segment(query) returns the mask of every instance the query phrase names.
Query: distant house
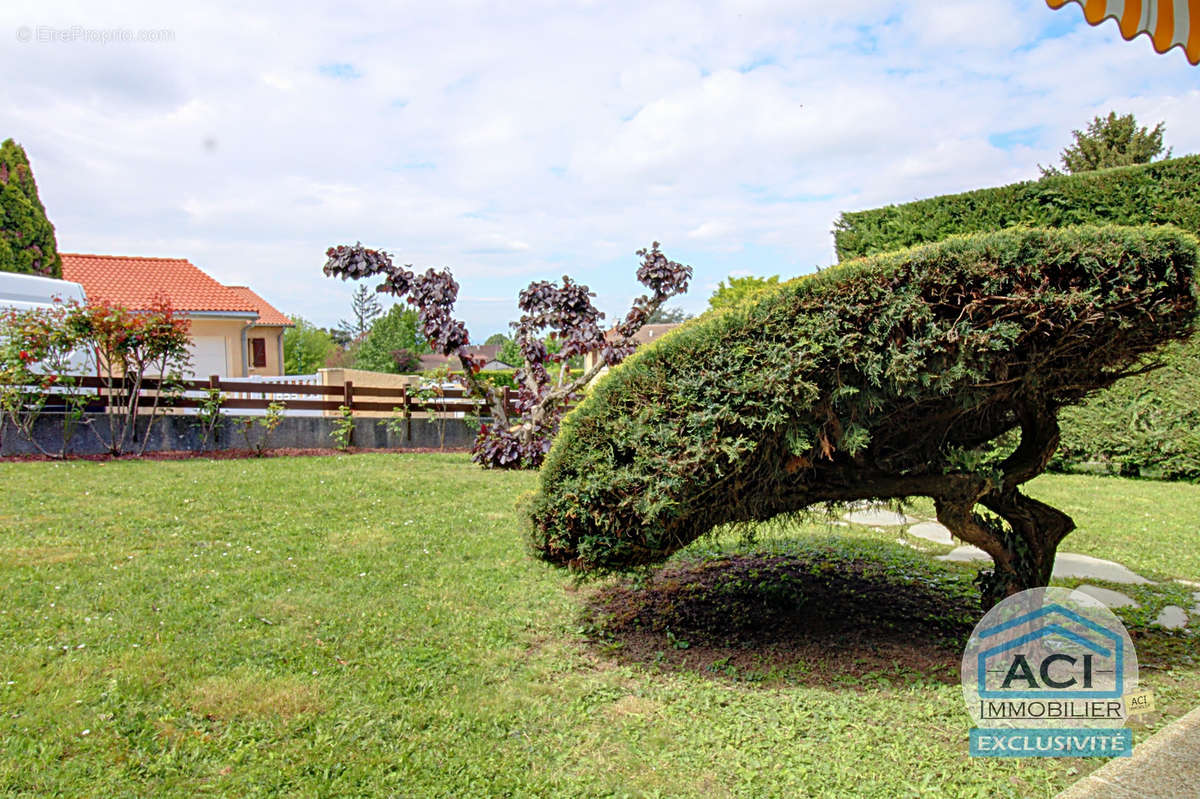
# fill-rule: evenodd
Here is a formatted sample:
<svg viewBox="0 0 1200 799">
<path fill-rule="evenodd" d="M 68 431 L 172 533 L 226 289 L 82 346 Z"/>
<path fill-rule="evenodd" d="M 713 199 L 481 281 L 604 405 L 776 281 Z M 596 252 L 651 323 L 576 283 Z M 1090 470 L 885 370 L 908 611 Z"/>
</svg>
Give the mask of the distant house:
<svg viewBox="0 0 1200 799">
<path fill-rule="evenodd" d="M 481 371 L 491 371 L 511 369 L 515 367 L 497 359 L 502 345 L 478 345 L 476 346 L 469 346 L 465 349 L 471 356 L 484 361 Z M 431 371 L 446 366 L 452 371 L 461 370 L 461 363 L 457 356 L 446 356 L 435 354 L 420 355 L 421 371 Z"/>
<path fill-rule="evenodd" d="M 135 311 L 149 310 L 157 298 L 165 299 L 179 313 L 189 319 L 193 343 L 191 373 L 198 377 L 219 376 L 283 375 L 282 333 L 292 322 L 249 288 L 224 286 L 185 259 L 61 253 L 64 279 L 81 284 L 89 301 L 105 301 Z"/>
<path fill-rule="evenodd" d="M 659 324 L 648 324 L 639 329 L 632 338 L 635 343 L 640 346 L 661 337 L 664 334 L 678 327 L 680 323 L 663 323 Z M 587 353 L 584 357 L 584 371 L 590 370 L 597 360 L 598 354 L 594 353 Z M 617 337 L 615 330 L 610 330 L 605 333 L 606 339 L 611 341 Z"/>
</svg>

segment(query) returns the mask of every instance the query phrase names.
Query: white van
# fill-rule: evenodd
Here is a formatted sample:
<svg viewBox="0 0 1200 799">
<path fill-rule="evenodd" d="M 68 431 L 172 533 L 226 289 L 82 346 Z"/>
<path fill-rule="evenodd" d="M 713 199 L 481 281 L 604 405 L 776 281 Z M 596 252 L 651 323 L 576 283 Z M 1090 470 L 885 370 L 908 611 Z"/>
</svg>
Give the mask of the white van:
<svg viewBox="0 0 1200 799">
<path fill-rule="evenodd" d="M 5 311 L 10 309 L 27 310 L 52 307 L 56 299 L 63 302 L 73 299 L 81 303 L 85 302 L 86 298 L 82 285 L 74 282 L 33 275 L 4 272 L 0 272 L 0 311 Z"/>
<path fill-rule="evenodd" d="M 33 275 L 5 272 L 0 272 L 0 315 L 12 310 L 24 311 L 42 308 L 51 308 L 58 302 L 66 302 L 72 300 L 82 303 L 86 302 L 86 295 L 81 284 L 74 282 Z M 79 374 L 88 374 L 92 362 L 89 354 L 83 350 L 75 352 L 70 359 L 71 372 Z"/>
</svg>

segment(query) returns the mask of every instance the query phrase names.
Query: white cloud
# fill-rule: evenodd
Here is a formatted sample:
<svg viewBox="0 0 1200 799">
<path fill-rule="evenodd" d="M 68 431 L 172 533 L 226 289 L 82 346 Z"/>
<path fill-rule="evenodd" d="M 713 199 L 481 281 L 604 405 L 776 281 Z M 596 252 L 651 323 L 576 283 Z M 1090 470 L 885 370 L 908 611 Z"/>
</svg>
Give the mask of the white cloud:
<svg viewBox="0 0 1200 799">
<path fill-rule="evenodd" d="M 28 26 L 170 30 L 172 40 L 155 43 L 17 43 L 0 48 L 0 70 L 8 76 L 0 132 L 25 144 L 63 250 L 186 256 L 225 282 L 247 283 L 284 309 L 328 325 L 346 314 L 351 287 L 320 275 L 326 246 L 361 239 L 419 267 L 451 265 L 463 286 L 461 310 L 480 339 L 516 315 L 515 296 L 529 279 L 571 275 L 593 286 L 610 314 L 636 294 L 634 250 L 657 238 L 668 254 L 697 268 L 693 293 L 680 304 L 699 311 L 710 287 L 731 273 L 792 275 L 832 260 L 831 229 L 839 212 L 1034 177 L 1095 113 L 1132 110 L 1144 124 L 1163 119 L 1177 155 L 1200 149 L 1199 74 L 1177 53 L 1158 57 L 1145 40 L 1123 43 L 1114 30 L 1087 27 L 1074 6 L 1058 12 L 1015 0 L 969 0 L 964 3 L 748 0 L 491 4 L 464 1 L 410 4 L 385 12 L 368 3 L 160 4 L 41 1 L 9 3 L 0 11 L 0 36 Z M 1015 133 L 1012 146 L 998 147 L 988 137 Z"/>
</svg>

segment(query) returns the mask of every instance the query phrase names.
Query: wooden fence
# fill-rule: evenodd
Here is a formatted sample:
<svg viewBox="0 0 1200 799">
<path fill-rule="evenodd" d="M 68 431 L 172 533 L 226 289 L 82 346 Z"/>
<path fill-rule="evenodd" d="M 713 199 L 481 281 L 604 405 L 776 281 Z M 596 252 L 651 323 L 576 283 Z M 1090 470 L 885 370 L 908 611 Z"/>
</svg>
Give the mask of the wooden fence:
<svg viewBox="0 0 1200 799">
<path fill-rule="evenodd" d="M 272 402 L 283 402 L 287 411 L 336 412 L 344 405 L 354 412 L 398 413 L 404 416 L 426 413 L 460 413 L 490 415 L 490 410 L 477 398 L 469 397 L 463 388 L 444 388 L 437 397 L 423 398 L 409 388 L 358 386 L 347 380 L 342 386 L 292 382 L 265 382 L 223 379 L 215 375 L 206 380 L 167 381 L 166 392 L 158 396 L 162 381 L 155 378 L 143 378 L 138 407 L 150 407 L 157 401 L 160 408 L 188 410 L 202 408 L 207 390 L 216 389 L 225 395 L 221 410 L 265 411 Z M 60 378 L 58 395 L 70 390 L 66 384 L 85 390 L 89 396 L 86 411 L 103 411 L 108 404 L 120 404 L 120 398 L 131 388 L 118 378 L 111 387 L 107 379 L 96 377 L 68 378 Z M 515 393 L 505 386 L 503 390 L 505 404 L 510 413 L 516 414 Z M 118 401 L 105 400 L 113 395 Z"/>
</svg>

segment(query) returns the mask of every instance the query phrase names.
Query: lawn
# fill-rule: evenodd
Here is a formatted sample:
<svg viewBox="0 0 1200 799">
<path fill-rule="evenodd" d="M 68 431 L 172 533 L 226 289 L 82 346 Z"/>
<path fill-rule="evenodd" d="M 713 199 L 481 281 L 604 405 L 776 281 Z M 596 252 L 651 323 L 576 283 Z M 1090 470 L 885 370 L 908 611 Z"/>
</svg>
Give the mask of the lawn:
<svg viewBox="0 0 1200 799">
<path fill-rule="evenodd" d="M 0 793 L 15 796 L 706 796 L 1048 797 L 1099 764 L 1093 761 L 973 760 L 966 755 L 968 718 L 945 642 L 973 611 L 969 567 L 943 566 L 889 532 L 816 523 L 766 530 L 750 545 L 732 536 L 703 542 L 670 565 L 676 577 L 703 572 L 713 590 L 697 591 L 663 577 L 579 585 L 527 556 L 512 503 L 536 481 L 531 473 L 482 472 L 461 455 L 394 455 L 223 461 L 0 464 L 7 491 L 0 504 Z M 1194 524 L 1200 513 L 1200 487 L 1078 476 L 1044 476 L 1032 492 L 1073 512 L 1082 527 L 1063 548 L 1121 560 L 1150 577 L 1200 579 Z M 898 655 L 893 613 L 871 629 L 868 599 L 853 608 L 866 624 L 846 650 L 805 648 L 821 630 L 723 630 L 729 640 L 702 640 L 685 626 L 728 601 L 744 622 L 757 597 L 803 583 L 824 574 L 822 599 L 836 614 L 860 600 L 836 593 L 849 573 L 874 596 L 904 595 L 931 623 L 906 630 L 914 653 Z M 1145 683 L 1155 692 L 1163 717 L 1135 731 L 1136 741 L 1200 702 L 1200 672 L 1193 638 L 1156 632 L 1132 614 Z M 620 603 L 678 621 L 679 629 L 634 629 L 607 616 Z M 752 572 L 756 581 L 736 596 L 722 590 Z M 737 560 L 753 549 L 763 560 Z"/>
</svg>

